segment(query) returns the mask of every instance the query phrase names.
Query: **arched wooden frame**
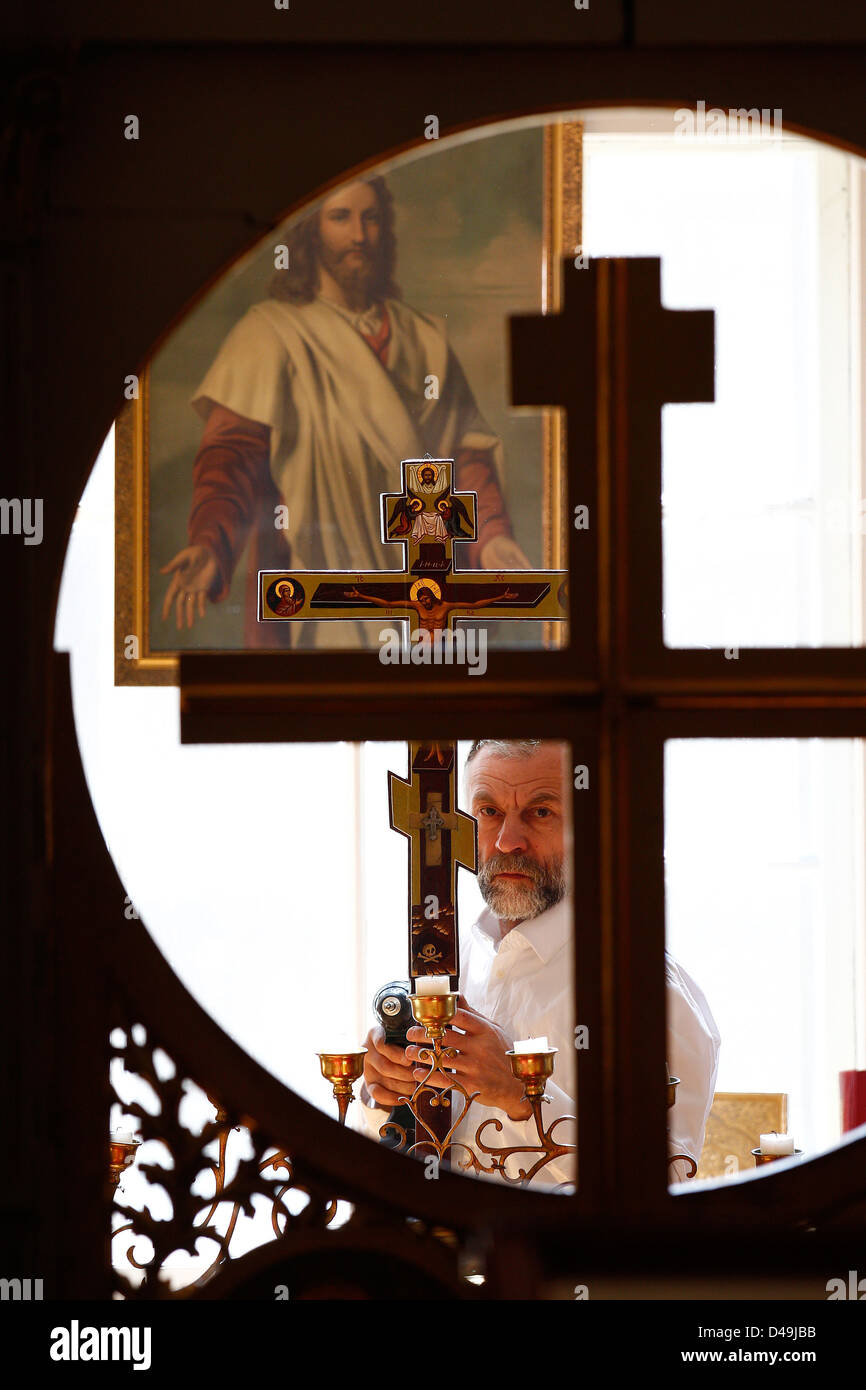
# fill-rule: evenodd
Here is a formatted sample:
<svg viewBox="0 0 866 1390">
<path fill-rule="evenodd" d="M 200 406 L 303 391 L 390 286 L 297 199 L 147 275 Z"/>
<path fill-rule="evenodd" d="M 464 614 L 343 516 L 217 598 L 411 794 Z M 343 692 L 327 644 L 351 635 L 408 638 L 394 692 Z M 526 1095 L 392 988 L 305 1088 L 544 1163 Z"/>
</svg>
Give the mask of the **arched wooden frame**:
<svg viewBox="0 0 866 1390">
<path fill-rule="evenodd" d="M 726 681 L 709 670 L 706 653 L 666 652 L 656 642 L 654 551 L 661 541 L 652 527 L 616 549 L 616 527 L 604 533 L 590 575 L 577 557 L 598 613 L 596 578 L 607 606 L 602 609 L 602 633 L 628 634 L 621 651 L 631 658 L 613 682 L 590 661 L 568 660 L 544 675 L 552 705 L 544 703 L 545 733 L 600 738 L 600 900 L 603 934 L 578 943 L 579 958 L 600 979 L 604 998 L 599 1014 L 606 1042 L 616 1043 L 581 1082 L 581 1131 L 586 1136 L 585 1105 L 603 1118 L 597 1164 L 582 1141 L 581 1192 L 568 1211 L 528 1194 L 508 1193 L 506 1204 L 448 1178 L 410 1195 L 392 1156 L 357 1150 L 358 1136 L 336 1134 L 331 1122 L 257 1070 L 182 990 L 142 928 L 133 924 L 120 948 L 111 896 L 121 890 L 100 841 L 79 768 L 63 748 L 73 735 L 64 660 L 55 661 L 48 782 L 47 859 L 61 904 L 78 886 L 92 903 L 88 926 L 76 939 L 91 967 L 108 956 L 129 997 L 158 1021 L 182 1062 L 198 1076 L 216 1075 L 241 1108 L 255 1111 L 274 1131 L 296 1121 L 311 1162 L 342 1185 L 458 1225 L 531 1226 L 543 1247 L 546 1230 L 603 1231 L 615 1203 L 634 1228 L 679 1228 L 699 1242 L 730 1221 L 771 1229 L 862 1200 L 865 1140 L 856 1138 L 809 1164 L 675 1200 L 664 1191 L 661 1101 L 656 1111 L 641 1058 L 663 1054 L 663 1012 L 660 963 L 663 926 L 660 865 L 650 861 L 659 844 L 661 747 L 665 737 L 761 731 L 759 737 L 866 733 L 866 664 L 860 651 L 757 652 Z M 866 144 L 866 100 L 853 81 L 845 111 L 835 110 L 840 55 L 811 82 L 762 54 L 746 53 L 740 69 L 773 86 L 776 104 L 818 124 L 847 149 Z M 222 697 L 233 673 L 189 659 L 184 676 L 185 737 L 229 731 Z M 640 514 L 641 491 L 653 492 L 656 474 L 613 450 L 599 476 L 603 495 L 620 516 Z M 697 83 L 722 102 L 723 72 L 730 60 L 685 53 L 661 67 L 649 88 L 692 92 Z M 539 718 L 539 681 L 515 670 L 513 681 L 501 675 L 496 708 L 484 715 L 485 731 L 519 732 L 523 714 Z M 616 87 L 621 105 L 648 89 L 620 54 L 620 65 L 589 56 L 580 97 L 591 105 L 596 91 Z M 275 737 L 285 737 L 285 708 L 277 710 L 261 674 L 248 669 L 230 723 L 271 718 Z M 440 720 L 443 682 L 418 707 L 429 735 L 477 725 L 480 701 L 464 707 L 455 688 L 447 721 Z M 93 1023 L 62 1002 L 58 1023 L 74 1024 L 71 1067 L 105 1049 Z M 571 54 L 568 67 L 550 87 L 552 63 L 538 65 L 551 97 L 562 92 L 557 110 L 571 109 L 577 76 Z M 327 738 L 343 715 L 294 681 L 296 692 Z M 389 726 L 394 684 L 378 699 L 384 709 L 358 707 L 358 737 Z M 71 1174 L 84 1180 L 84 1210 L 101 1174 L 99 1154 L 72 1161 Z M 640 1040 L 613 988 L 613 967 L 621 964 L 620 986 L 632 1000 L 642 999 Z M 54 525 L 41 560 L 57 583 L 64 533 Z M 637 1167 L 629 1153 L 629 1139 L 651 1149 L 653 1133 L 659 1138 L 659 1161 Z M 607 698 L 607 714 L 630 714 L 628 739 L 595 716 Z M 624 911 L 630 886 L 642 894 L 640 920 Z M 68 528 L 80 480 L 65 486 Z M 57 957 L 75 975 L 78 963 L 61 941 Z M 618 861 L 624 829 L 634 850 L 629 862 Z M 615 1113 L 628 1094 L 625 1124 Z M 91 890 L 100 883 L 104 916 Z M 640 734 L 642 758 L 632 757 Z"/>
</svg>

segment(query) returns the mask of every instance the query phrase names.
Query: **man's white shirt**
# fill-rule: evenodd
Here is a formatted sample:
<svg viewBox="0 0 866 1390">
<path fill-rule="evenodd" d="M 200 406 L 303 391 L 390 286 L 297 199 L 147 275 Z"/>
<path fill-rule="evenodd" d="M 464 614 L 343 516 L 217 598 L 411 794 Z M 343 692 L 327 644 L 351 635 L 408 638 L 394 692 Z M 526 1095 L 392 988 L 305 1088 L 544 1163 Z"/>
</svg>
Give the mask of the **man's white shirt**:
<svg viewBox="0 0 866 1390">
<path fill-rule="evenodd" d="M 542 1110 L 545 1129 L 559 1118 L 576 1114 L 577 1055 L 575 1039 L 572 905 L 566 898 L 555 906 L 501 935 L 500 921 L 488 907 L 461 937 L 461 992 L 471 1007 L 502 1029 L 509 1040 L 546 1036 L 551 1047 L 557 1048 L 553 1077 L 547 1084 Z M 704 994 L 666 951 L 665 960 L 668 1035 L 667 1058 L 672 1075 L 680 1077 L 676 1105 L 669 1113 L 669 1153 L 687 1153 L 698 1163 L 717 1075 L 720 1037 Z M 527 1145 L 527 1151 L 513 1155 L 506 1163 L 507 1172 L 514 1177 L 520 1167 L 528 1171 L 541 1154 L 529 1151 L 539 1142 L 534 1121 L 512 1121 L 503 1111 L 474 1102 L 467 1123 L 459 1124 L 454 1140 L 477 1147 L 475 1136 L 479 1125 L 487 1118 L 499 1121 L 502 1130 L 487 1124 L 482 1139 L 493 1148 Z M 562 1155 L 544 1167 L 532 1181 L 533 1188 L 577 1181 L 575 1155 Z M 359 1102 L 349 1108 L 350 1123 L 375 1137 L 388 1112 Z M 576 1123 L 565 1121 L 553 1131 L 556 1143 L 576 1142 Z M 671 1182 L 687 1176 L 683 1162 L 670 1166 Z M 467 1156 L 458 1146 L 454 1153 L 455 1167 Z M 479 1153 L 480 1160 L 489 1165 L 491 1158 Z"/>
</svg>

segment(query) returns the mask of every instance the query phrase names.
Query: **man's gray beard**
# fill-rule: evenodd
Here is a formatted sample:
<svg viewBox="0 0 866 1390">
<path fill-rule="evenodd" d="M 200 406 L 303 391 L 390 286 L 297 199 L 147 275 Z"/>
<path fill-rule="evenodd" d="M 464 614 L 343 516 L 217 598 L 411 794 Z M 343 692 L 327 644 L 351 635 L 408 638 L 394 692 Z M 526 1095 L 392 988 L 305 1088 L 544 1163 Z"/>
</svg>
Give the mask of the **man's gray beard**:
<svg viewBox="0 0 866 1390">
<path fill-rule="evenodd" d="M 556 904 L 564 897 L 566 885 L 563 860 L 561 856 L 545 864 L 523 855 L 496 854 L 490 857 L 478 870 L 477 879 L 482 896 L 488 907 L 502 920 L 531 920 Z M 533 881 L 529 884 L 497 880 L 494 875 L 505 872 L 522 873 L 530 876 Z"/>
</svg>

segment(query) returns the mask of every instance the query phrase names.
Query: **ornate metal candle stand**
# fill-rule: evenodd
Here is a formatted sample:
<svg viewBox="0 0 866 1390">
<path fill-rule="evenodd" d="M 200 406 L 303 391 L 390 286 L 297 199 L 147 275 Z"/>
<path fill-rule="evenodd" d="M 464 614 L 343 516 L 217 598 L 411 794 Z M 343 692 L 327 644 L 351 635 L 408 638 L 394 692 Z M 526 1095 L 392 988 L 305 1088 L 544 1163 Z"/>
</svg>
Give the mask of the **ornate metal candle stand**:
<svg viewBox="0 0 866 1390">
<path fill-rule="evenodd" d="M 546 1083 L 552 1073 L 556 1048 L 540 1053 L 508 1053 L 513 1075 L 524 1084 L 523 1100 L 530 1105 L 539 1143 L 500 1147 L 487 1144 L 482 1136 L 488 1124 L 501 1133 L 503 1124 L 497 1117 L 489 1117 L 481 1123 L 475 1135 L 477 1149 L 453 1137 L 480 1092 L 469 1092 L 448 1067 L 448 1063 L 458 1056 L 458 1049 L 443 1045 L 444 1034 L 456 1015 L 459 996 L 455 993 L 433 995 L 410 995 L 413 1018 L 424 1028 L 430 1045 L 419 1049 L 418 1060 L 429 1068 L 410 1097 L 400 1097 L 400 1101 L 408 1106 L 416 1122 L 416 1141 L 409 1145 L 406 1128 L 390 1120 L 379 1131 L 381 1137 L 394 1132 L 398 1139 L 396 1150 L 408 1154 L 433 1149 L 441 1162 L 450 1150 L 463 1149 L 467 1156 L 456 1164 L 462 1170 L 471 1170 L 487 1176 L 500 1175 L 506 1182 L 527 1186 L 540 1170 L 557 1157 L 576 1152 L 576 1145 L 560 1143 L 552 1136 L 557 1125 L 574 1117 L 561 1115 L 545 1130 L 541 1111 Z M 449 1090 L 463 1097 L 464 1107 L 443 1138 L 437 1136 L 420 1114 L 419 1098 L 429 1093 L 431 1106 L 450 1106 Z M 522 1166 L 514 1177 L 506 1171 L 506 1161 L 515 1153 L 533 1153 L 541 1155 L 528 1169 Z M 444 1084 L 436 1085 L 433 1079 L 439 1076 Z M 479 1154 L 492 1160 L 486 1164 Z"/>
<path fill-rule="evenodd" d="M 499 1118 L 491 1117 L 482 1122 L 476 1133 L 476 1142 L 481 1152 L 493 1159 L 489 1168 L 478 1161 L 473 1165 L 479 1172 L 489 1175 L 497 1173 L 507 1182 L 527 1186 L 541 1169 L 560 1156 L 576 1153 L 576 1145 L 559 1143 L 553 1138 L 555 1127 L 564 1122 L 575 1123 L 572 1116 L 558 1116 L 546 1130 L 542 1116 L 542 1104 L 550 1102 L 545 1095 L 546 1083 L 553 1073 L 556 1048 L 550 1048 L 545 1051 L 533 1052 L 507 1052 L 513 1075 L 523 1083 L 523 1101 L 529 1104 L 538 1137 L 538 1144 L 495 1147 L 484 1142 L 481 1135 L 489 1124 L 501 1133 L 503 1126 Z M 509 1157 L 520 1152 L 541 1154 L 528 1170 L 522 1166 L 514 1176 L 510 1175 L 505 1166 Z"/>
<path fill-rule="evenodd" d="M 417 1085 L 411 1097 L 400 1097 L 400 1103 L 408 1106 L 415 1120 L 416 1141 L 409 1145 L 407 1129 L 394 1121 L 389 1121 L 378 1131 L 383 1140 L 390 1132 L 397 1136 L 395 1151 L 411 1154 L 432 1148 L 441 1163 L 451 1147 L 464 1147 L 474 1159 L 469 1147 L 453 1139 L 453 1133 L 480 1092 L 469 1093 L 452 1072 L 447 1069 L 447 1063 L 458 1056 L 457 1048 L 442 1045 L 445 1031 L 456 1015 L 458 993 L 409 996 L 413 1017 L 425 1030 L 430 1047 L 419 1047 L 418 1061 L 429 1068 L 427 1074 Z M 439 1138 L 420 1113 L 419 1098 L 429 1094 L 431 1107 L 449 1109 L 451 1102 L 448 1091 L 460 1093 L 465 1103 L 465 1110 L 452 1124 L 443 1138 Z M 432 1078 L 437 1075 L 443 1078 L 444 1086 L 433 1085 Z M 422 1130 L 426 1137 L 417 1137 Z M 468 1162 L 460 1167 L 470 1166 Z"/>
</svg>

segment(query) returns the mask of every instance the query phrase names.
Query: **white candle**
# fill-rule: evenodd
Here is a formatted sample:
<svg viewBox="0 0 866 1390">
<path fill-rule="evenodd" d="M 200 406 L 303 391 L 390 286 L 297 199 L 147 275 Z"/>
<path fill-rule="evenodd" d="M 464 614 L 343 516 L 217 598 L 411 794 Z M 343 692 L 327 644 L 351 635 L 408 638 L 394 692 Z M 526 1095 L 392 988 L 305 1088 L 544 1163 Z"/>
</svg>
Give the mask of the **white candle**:
<svg viewBox="0 0 866 1390">
<path fill-rule="evenodd" d="M 450 976 L 446 975 L 418 977 L 415 982 L 415 990 L 416 996 L 444 995 L 451 992 Z"/>
<path fill-rule="evenodd" d="M 128 1131 L 116 1130 L 111 1137 L 112 1142 L 117 1143 L 125 1143 L 127 1144 L 136 1142 L 136 1137 L 134 1133 Z"/>
<path fill-rule="evenodd" d="M 547 1036 L 542 1036 L 537 1038 L 532 1038 L 525 1040 L 516 1040 L 513 1045 L 513 1051 L 519 1053 L 542 1053 L 550 1051 Z"/>
<path fill-rule="evenodd" d="M 794 1153 L 794 1142 L 793 1137 L 787 1134 L 780 1134 L 774 1132 L 760 1135 L 760 1149 L 762 1154 L 775 1155 L 789 1155 Z"/>
<path fill-rule="evenodd" d="M 327 1048 L 321 1048 L 318 1050 L 320 1055 L 350 1055 L 359 1053 L 365 1050 L 362 1046 L 356 1044 L 347 1037 L 338 1037 L 331 1040 L 333 1045 Z"/>
</svg>

